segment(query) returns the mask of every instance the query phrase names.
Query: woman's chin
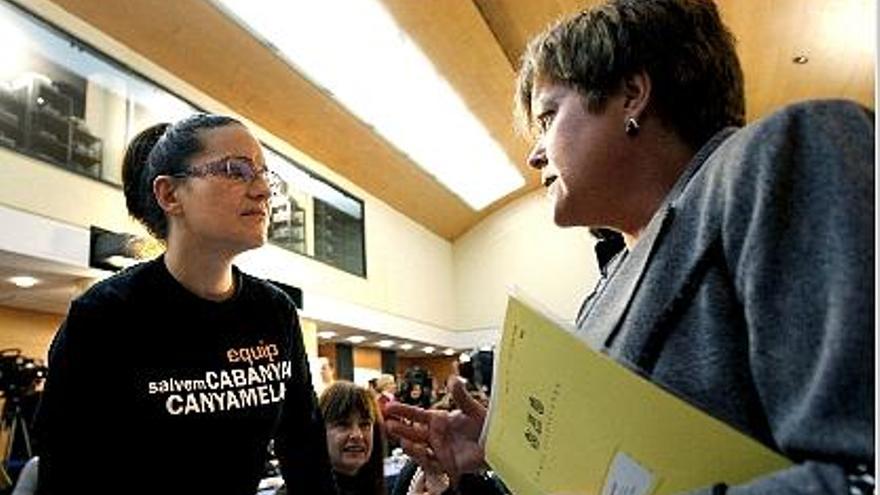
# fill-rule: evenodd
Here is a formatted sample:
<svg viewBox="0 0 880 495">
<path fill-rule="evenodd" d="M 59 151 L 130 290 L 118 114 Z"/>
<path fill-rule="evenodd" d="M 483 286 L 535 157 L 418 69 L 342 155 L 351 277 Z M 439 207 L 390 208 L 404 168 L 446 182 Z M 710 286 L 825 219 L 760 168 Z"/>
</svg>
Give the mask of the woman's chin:
<svg viewBox="0 0 880 495">
<path fill-rule="evenodd" d="M 259 248 L 266 244 L 267 240 L 267 237 L 265 233 L 255 233 L 240 240 L 240 252 L 243 252 Z"/>
<path fill-rule="evenodd" d="M 568 227 L 575 226 L 579 225 L 567 212 L 556 209 L 554 212 L 554 223 L 559 227 Z"/>
<path fill-rule="evenodd" d="M 349 454 L 345 454 L 342 465 L 335 469 L 337 471 L 348 476 L 354 476 L 366 463 L 366 458 L 362 456 L 353 456 Z"/>
</svg>

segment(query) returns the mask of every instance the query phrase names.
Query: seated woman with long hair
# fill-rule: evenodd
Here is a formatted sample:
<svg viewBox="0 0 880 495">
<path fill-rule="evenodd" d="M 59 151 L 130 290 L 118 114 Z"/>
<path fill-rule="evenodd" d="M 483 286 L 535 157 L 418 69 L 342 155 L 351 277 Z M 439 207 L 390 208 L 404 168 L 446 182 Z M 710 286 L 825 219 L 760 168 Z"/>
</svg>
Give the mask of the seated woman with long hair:
<svg viewBox="0 0 880 495">
<path fill-rule="evenodd" d="M 326 424 L 328 449 L 333 470 L 336 477 L 340 495 L 386 495 L 383 472 L 384 435 L 377 404 L 368 390 L 348 381 L 336 381 L 321 393 L 319 406 Z"/>
</svg>

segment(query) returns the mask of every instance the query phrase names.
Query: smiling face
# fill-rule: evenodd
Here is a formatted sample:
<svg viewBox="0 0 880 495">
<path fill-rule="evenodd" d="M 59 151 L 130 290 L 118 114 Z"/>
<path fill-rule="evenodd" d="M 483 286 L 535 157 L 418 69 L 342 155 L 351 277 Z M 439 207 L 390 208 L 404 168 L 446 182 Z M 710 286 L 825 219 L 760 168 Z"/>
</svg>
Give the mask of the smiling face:
<svg viewBox="0 0 880 495">
<path fill-rule="evenodd" d="M 266 241 L 268 224 L 268 202 L 270 195 L 270 186 L 265 175 L 258 175 L 249 181 L 231 176 L 216 174 L 189 177 L 175 180 L 184 181 L 176 190 L 180 208 L 170 215 L 172 234 L 184 235 L 189 243 L 234 254 L 263 245 Z M 231 158 L 250 163 L 257 172 L 265 170 L 265 162 L 260 145 L 244 126 L 233 124 L 200 131 L 199 136 L 203 149 L 189 160 L 189 170 L 201 170 L 210 165 Z"/>
<path fill-rule="evenodd" d="M 413 383 L 410 390 L 409 395 L 411 399 L 416 400 L 420 399 L 422 395 L 422 389 L 421 385 L 417 383 Z"/>
<path fill-rule="evenodd" d="M 368 461 L 372 452 L 373 444 L 373 433 L 374 423 L 369 417 L 365 418 L 355 413 L 347 419 L 328 424 L 327 431 L 327 441 L 330 458 L 334 471 L 349 476 L 354 476 Z"/>
<path fill-rule="evenodd" d="M 622 95 L 613 95 L 608 97 L 601 109 L 590 111 L 584 98 L 578 91 L 566 84 L 538 79 L 534 89 L 531 112 L 537 132 L 536 143 L 528 159 L 529 165 L 541 172 L 541 180 L 554 204 L 554 222 L 560 226 L 601 226 L 614 225 L 620 206 L 628 194 L 626 153 L 629 142 L 624 130 L 625 117 Z"/>
</svg>

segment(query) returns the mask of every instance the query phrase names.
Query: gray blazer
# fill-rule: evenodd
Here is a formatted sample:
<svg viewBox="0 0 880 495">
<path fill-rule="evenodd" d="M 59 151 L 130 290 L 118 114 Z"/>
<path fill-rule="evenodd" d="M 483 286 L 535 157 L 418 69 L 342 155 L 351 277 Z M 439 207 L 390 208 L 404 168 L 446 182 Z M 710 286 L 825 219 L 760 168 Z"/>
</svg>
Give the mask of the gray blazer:
<svg viewBox="0 0 880 495">
<path fill-rule="evenodd" d="M 795 104 L 740 130 L 728 129 L 719 133 L 695 157 L 629 254 L 615 265 L 608 281 L 595 296 L 589 311 L 579 322 L 579 334 L 590 344 L 700 408 L 760 440 L 798 463 L 795 467 L 728 489 L 729 494 L 847 494 L 860 469 L 874 469 L 874 115 L 855 104 L 835 100 Z"/>
</svg>

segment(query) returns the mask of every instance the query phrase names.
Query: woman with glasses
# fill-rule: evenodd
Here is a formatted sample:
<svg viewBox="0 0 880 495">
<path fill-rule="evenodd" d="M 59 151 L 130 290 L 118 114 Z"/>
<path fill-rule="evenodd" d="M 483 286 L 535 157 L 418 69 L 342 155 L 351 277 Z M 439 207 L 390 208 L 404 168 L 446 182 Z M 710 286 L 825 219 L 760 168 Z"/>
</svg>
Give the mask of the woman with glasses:
<svg viewBox="0 0 880 495">
<path fill-rule="evenodd" d="M 262 246 L 266 241 L 271 183 L 260 145 L 243 124 L 229 117 L 199 114 L 176 123 L 156 125 L 140 133 L 129 146 L 123 162 L 124 192 L 129 213 L 166 245 L 165 254 L 98 283 L 74 301 L 52 344 L 49 362 L 50 372 L 38 421 L 40 437 L 40 493 L 215 493 L 253 495 L 267 462 L 267 445 L 272 438 L 288 486 L 297 493 L 322 494 L 336 492 L 326 446 L 325 433 L 312 386 L 294 304 L 281 290 L 234 267 L 233 260 L 238 253 Z"/>
</svg>

